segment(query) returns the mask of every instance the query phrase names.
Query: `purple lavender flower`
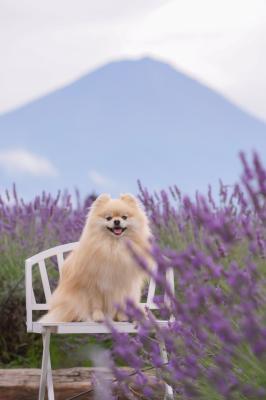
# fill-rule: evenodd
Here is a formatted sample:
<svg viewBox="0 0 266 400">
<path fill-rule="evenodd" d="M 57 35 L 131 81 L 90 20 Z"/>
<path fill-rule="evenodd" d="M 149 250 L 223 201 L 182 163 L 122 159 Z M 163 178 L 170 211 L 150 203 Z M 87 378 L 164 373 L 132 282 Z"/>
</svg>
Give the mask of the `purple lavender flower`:
<svg viewBox="0 0 266 400">
<path fill-rule="evenodd" d="M 253 165 L 249 165 L 244 155 L 241 154 L 244 170 L 242 181 L 243 185 L 236 184 L 232 189 L 220 182 L 221 208 L 216 205 L 210 187 L 208 193 L 208 200 L 198 192 L 194 201 L 187 196 L 183 197 L 175 188 L 169 188 L 169 196 L 165 191 L 152 195 L 140 186 L 140 198 L 151 221 L 156 240 L 151 251 L 159 269 L 151 273 L 159 290 L 153 302 L 158 306 L 157 318 L 166 318 L 171 314 L 175 319 L 166 326 L 160 326 L 150 310 L 145 319 L 130 307 L 128 311 L 130 316 L 134 316 L 138 324 L 138 332 L 140 340 L 147 349 L 138 354 L 146 363 L 152 366 L 174 390 L 179 396 L 189 399 L 196 398 L 209 398 L 207 393 L 215 392 L 217 397 L 227 399 L 238 399 L 244 394 L 251 399 L 260 398 L 265 391 L 266 376 L 261 363 L 266 357 L 265 281 L 263 263 L 266 241 L 265 171 L 256 155 L 253 159 Z M 169 357 L 169 363 L 163 366 L 158 345 L 159 341 L 164 341 Z M 175 277 L 175 293 L 172 293 L 165 277 L 169 268 L 173 268 Z M 140 267 L 148 272 L 145 262 L 135 255 Z M 132 359 L 124 352 L 125 362 L 130 363 Z M 149 335 L 156 341 L 149 345 Z"/>
</svg>

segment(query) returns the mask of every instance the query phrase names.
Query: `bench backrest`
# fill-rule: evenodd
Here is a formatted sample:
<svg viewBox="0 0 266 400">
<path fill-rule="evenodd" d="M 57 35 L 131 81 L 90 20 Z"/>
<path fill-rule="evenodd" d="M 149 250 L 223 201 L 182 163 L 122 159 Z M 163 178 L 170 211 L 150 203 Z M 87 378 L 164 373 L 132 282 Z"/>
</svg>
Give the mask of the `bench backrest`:
<svg viewBox="0 0 266 400">
<path fill-rule="evenodd" d="M 41 252 L 29 258 L 25 262 L 25 275 L 26 297 L 27 330 L 32 332 L 33 316 L 33 311 L 46 311 L 49 309 L 48 302 L 52 293 L 51 286 L 47 269 L 47 261 L 53 257 L 53 266 L 58 268 L 59 276 L 64 262 L 65 255 L 72 251 L 77 246 L 78 242 L 75 242 L 57 246 Z M 33 281 L 33 267 L 38 266 L 41 283 L 44 295 L 45 302 L 39 303 L 36 300 L 36 295 Z M 150 309 L 156 309 L 158 308 L 154 301 L 155 291 L 156 289 L 154 280 L 152 278 L 149 283 L 148 292 L 146 301 L 142 304 Z M 168 269 L 166 278 L 173 291 L 174 289 L 174 280 L 173 269 Z"/>
</svg>

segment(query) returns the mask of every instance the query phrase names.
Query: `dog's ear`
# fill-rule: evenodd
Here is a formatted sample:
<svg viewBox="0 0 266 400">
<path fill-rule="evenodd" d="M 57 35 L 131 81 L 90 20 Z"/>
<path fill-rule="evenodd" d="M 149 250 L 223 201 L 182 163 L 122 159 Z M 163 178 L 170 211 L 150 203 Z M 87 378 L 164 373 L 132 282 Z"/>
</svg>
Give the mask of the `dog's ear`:
<svg viewBox="0 0 266 400">
<path fill-rule="evenodd" d="M 108 202 L 111 198 L 109 194 L 105 193 L 104 193 L 100 195 L 99 195 L 95 201 L 94 201 L 93 205 L 94 207 L 99 205 L 103 205 L 103 204 Z"/>
<path fill-rule="evenodd" d="M 126 194 L 122 194 L 120 195 L 120 199 L 126 202 L 131 205 L 138 206 L 138 201 L 136 197 L 131 194 L 127 193 Z"/>
</svg>

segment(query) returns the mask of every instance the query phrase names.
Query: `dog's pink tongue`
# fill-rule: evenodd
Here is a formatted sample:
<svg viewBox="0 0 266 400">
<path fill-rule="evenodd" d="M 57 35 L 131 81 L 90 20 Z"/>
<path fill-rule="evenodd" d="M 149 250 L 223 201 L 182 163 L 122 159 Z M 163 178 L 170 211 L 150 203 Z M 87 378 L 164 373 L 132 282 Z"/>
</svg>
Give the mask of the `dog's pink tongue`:
<svg viewBox="0 0 266 400">
<path fill-rule="evenodd" d="M 116 235 L 120 235 L 122 232 L 122 228 L 114 228 L 114 231 Z"/>
</svg>

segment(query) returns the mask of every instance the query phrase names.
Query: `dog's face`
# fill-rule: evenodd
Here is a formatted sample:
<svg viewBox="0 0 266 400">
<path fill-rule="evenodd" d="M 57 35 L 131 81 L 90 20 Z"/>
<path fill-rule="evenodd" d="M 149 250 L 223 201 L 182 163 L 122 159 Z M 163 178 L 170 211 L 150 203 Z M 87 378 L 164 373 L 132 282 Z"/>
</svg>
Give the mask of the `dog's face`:
<svg viewBox="0 0 266 400">
<path fill-rule="evenodd" d="M 142 228 L 147 224 L 147 220 L 146 216 L 140 207 L 137 200 L 134 196 L 128 194 L 122 195 L 117 199 L 111 199 L 109 195 L 104 194 L 99 196 L 94 203 L 90 212 L 90 220 L 91 224 L 107 234 L 117 238 L 124 236 L 130 236 L 130 234 L 141 234 Z"/>
</svg>

